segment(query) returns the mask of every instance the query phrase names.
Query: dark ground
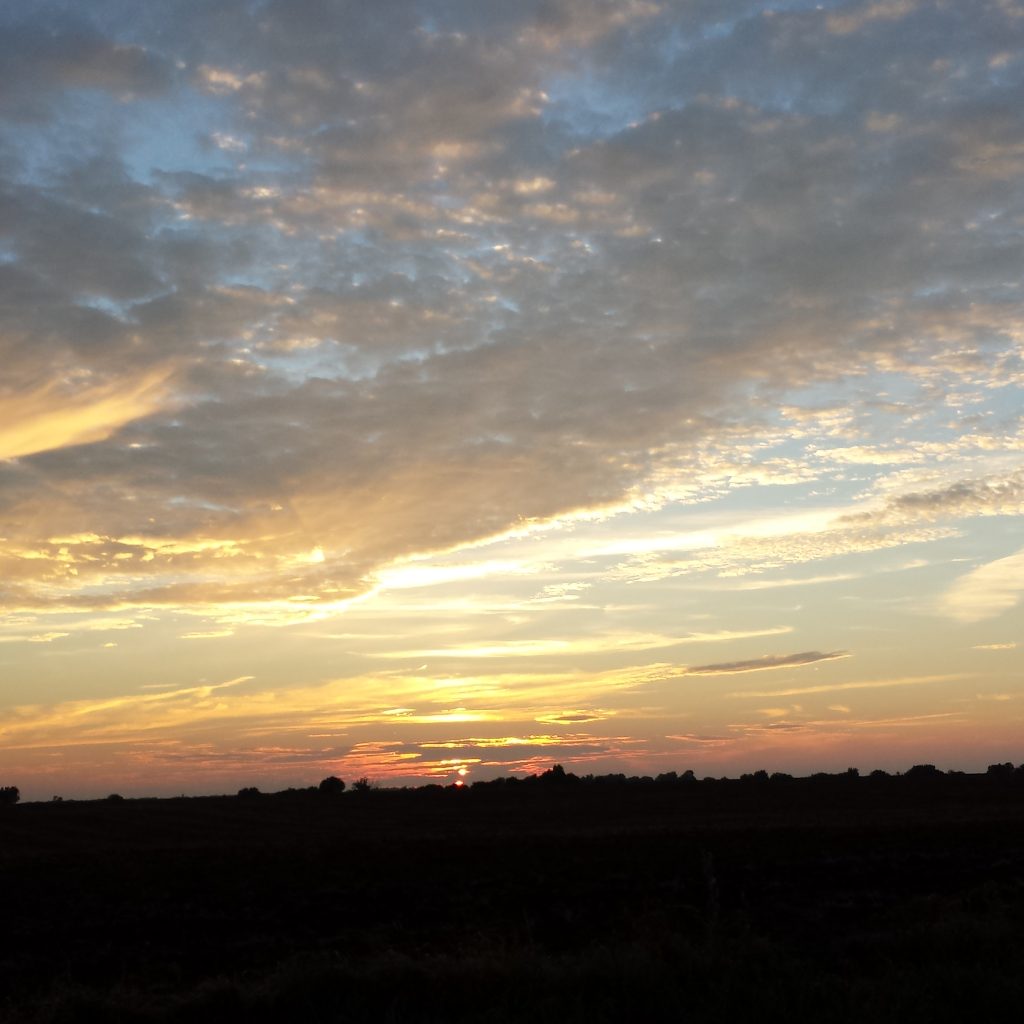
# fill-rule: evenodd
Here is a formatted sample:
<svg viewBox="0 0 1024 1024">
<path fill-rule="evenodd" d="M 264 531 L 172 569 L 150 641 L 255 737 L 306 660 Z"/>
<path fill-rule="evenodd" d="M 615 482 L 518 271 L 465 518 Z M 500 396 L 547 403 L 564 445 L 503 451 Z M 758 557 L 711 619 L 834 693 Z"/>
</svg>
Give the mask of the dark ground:
<svg viewBox="0 0 1024 1024">
<path fill-rule="evenodd" d="M 526 784 L 412 791 L 298 792 L 268 796 L 0 805 L 0 1019 L 12 1021 L 594 1022 L 727 1021 L 1017 1021 L 1024 1009 L 1024 787 L 1019 779 L 940 775 L 936 778 L 825 779 L 674 784 Z"/>
</svg>

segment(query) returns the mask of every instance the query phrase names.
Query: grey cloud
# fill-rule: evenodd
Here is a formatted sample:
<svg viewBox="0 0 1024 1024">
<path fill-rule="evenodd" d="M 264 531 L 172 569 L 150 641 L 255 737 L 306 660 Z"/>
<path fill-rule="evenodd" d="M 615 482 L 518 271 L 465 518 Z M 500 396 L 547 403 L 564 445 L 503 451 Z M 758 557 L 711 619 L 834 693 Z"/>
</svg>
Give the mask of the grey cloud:
<svg viewBox="0 0 1024 1024">
<path fill-rule="evenodd" d="M 75 303 L 61 290 L 15 264 L 0 265 L 0 324 L 3 328 L 0 349 L 4 362 L 5 385 L 10 388 L 34 388 L 64 374 L 71 373 L 117 352 L 123 353 L 127 344 L 125 326 L 119 319 L 102 310 Z"/>
<path fill-rule="evenodd" d="M 73 209 L 86 210 L 96 215 L 103 214 L 144 234 L 152 229 L 166 210 L 166 198 L 151 187 L 136 180 L 118 154 L 103 145 L 106 140 L 101 137 L 96 139 L 94 148 L 85 150 L 61 167 L 55 167 L 50 189 L 61 196 L 63 202 Z"/>
<path fill-rule="evenodd" d="M 766 670 L 800 667 L 817 663 L 849 657 L 850 653 L 846 651 L 823 652 L 812 651 L 785 655 L 767 655 L 756 659 L 696 666 L 690 666 L 683 670 L 683 675 L 706 675 L 735 674 Z"/>
<path fill-rule="evenodd" d="M 582 712 L 567 712 L 540 716 L 536 720 L 545 724 L 566 725 L 581 724 L 605 720 L 609 715 L 599 712 Z"/>
<path fill-rule="evenodd" d="M 140 297 L 158 286 L 159 281 L 148 264 L 145 236 L 132 225 L 121 219 L 87 209 L 80 205 L 55 201 L 38 190 L 21 188 L 0 196 L 0 239 L 13 248 L 24 265 L 73 295 L 83 294 L 120 300 Z"/>
<path fill-rule="evenodd" d="M 60 91 L 70 89 L 99 89 L 123 98 L 151 95 L 166 90 L 171 85 L 172 73 L 167 61 L 158 54 L 136 45 L 116 43 L 83 23 L 54 23 L 49 28 L 24 20 L 20 22 L 7 20 L 0 36 L 0 114 L 18 119 L 33 119 L 49 114 L 49 103 Z"/>
<path fill-rule="evenodd" d="M 846 515 L 840 518 L 839 522 L 861 525 L 877 522 L 902 523 L 974 516 L 1019 514 L 1024 507 L 1024 470 L 1011 473 L 957 481 L 947 486 L 933 489 L 908 491 L 890 498 L 878 509 Z"/>
<path fill-rule="evenodd" d="M 1024 472 L 1018 472 L 1006 478 L 996 478 L 959 482 L 944 489 L 906 494 L 894 499 L 893 506 L 900 510 L 938 514 L 962 514 L 980 511 L 1005 512 L 1010 508 L 1019 509 L 1024 499 Z"/>
</svg>

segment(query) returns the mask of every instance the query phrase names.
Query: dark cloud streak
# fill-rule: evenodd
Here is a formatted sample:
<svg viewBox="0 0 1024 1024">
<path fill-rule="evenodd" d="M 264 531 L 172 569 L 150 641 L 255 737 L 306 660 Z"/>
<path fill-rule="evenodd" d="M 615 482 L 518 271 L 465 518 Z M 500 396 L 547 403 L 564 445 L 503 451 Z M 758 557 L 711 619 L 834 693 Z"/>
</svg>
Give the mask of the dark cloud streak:
<svg viewBox="0 0 1024 1024">
<path fill-rule="evenodd" d="M 755 659 L 687 667 L 682 675 L 714 675 L 746 673 L 756 671 L 801 667 L 827 661 L 851 657 L 850 652 L 846 651 L 821 652 L 811 651 L 785 655 L 766 655 Z"/>
</svg>

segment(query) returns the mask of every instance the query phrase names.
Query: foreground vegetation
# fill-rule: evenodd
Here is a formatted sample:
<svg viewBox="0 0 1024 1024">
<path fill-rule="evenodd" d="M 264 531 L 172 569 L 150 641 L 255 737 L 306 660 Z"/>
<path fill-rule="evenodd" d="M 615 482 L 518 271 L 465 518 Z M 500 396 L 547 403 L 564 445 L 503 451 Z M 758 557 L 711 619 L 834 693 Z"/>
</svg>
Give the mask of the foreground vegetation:
<svg viewBox="0 0 1024 1024">
<path fill-rule="evenodd" d="M 0 941 L 0 1018 L 16 1022 L 169 1021 L 539 1022 L 800 1020 L 861 1021 L 1016 1020 L 1024 992 L 1024 774 L 1001 766 L 983 777 L 925 770 L 892 777 L 823 776 L 798 780 L 752 776 L 742 780 L 579 780 L 553 770 L 530 781 L 416 790 L 322 787 L 273 795 L 25 804 L 0 808 L 0 867 L 6 880 Z"/>
</svg>

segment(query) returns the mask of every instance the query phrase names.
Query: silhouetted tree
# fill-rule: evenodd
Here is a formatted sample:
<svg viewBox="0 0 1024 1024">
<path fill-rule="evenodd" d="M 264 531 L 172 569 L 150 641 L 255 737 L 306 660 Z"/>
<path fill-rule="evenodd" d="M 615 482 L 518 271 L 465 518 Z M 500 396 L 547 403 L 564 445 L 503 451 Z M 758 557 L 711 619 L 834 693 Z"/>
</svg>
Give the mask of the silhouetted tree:
<svg viewBox="0 0 1024 1024">
<path fill-rule="evenodd" d="M 20 792 L 17 786 L 7 786 L 5 787 L 0 787 L 0 805 L 14 805 L 20 800 Z"/>
<path fill-rule="evenodd" d="M 366 776 L 362 776 L 353 783 L 353 791 L 364 792 L 368 791 L 372 788 L 372 784 Z"/>
<path fill-rule="evenodd" d="M 120 794 L 115 792 L 110 794 L 106 798 L 106 802 L 116 803 L 123 802 L 125 798 Z"/>
<path fill-rule="evenodd" d="M 331 776 L 323 779 L 319 784 L 318 790 L 321 794 L 330 796 L 342 794 L 346 788 L 345 782 L 336 776 Z"/>
<path fill-rule="evenodd" d="M 251 799 L 261 796 L 260 790 L 254 786 L 240 788 L 237 794 L 237 796 L 244 799 Z"/>
<path fill-rule="evenodd" d="M 987 774 L 990 778 L 997 779 L 1007 779 L 1012 777 L 1015 771 L 1012 763 L 1008 762 L 1005 763 L 988 765 Z"/>
<path fill-rule="evenodd" d="M 578 781 L 577 776 L 566 773 L 562 765 L 558 764 L 554 764 L 550 769 L 539 776 L 538 781 L 547 785 L 558 785 Z"/>
</svg>

